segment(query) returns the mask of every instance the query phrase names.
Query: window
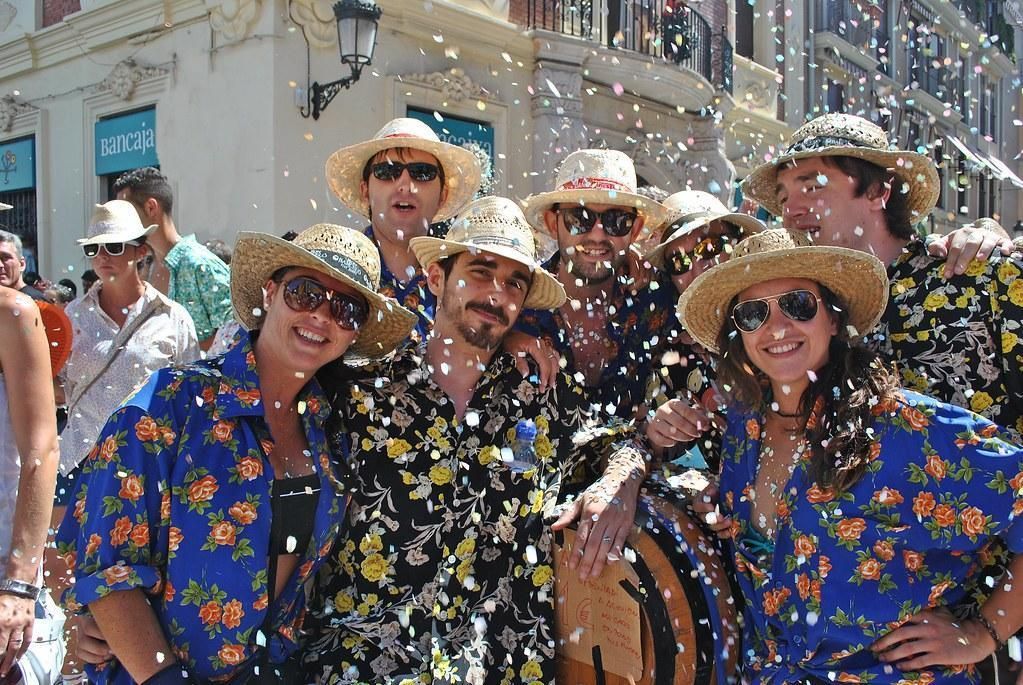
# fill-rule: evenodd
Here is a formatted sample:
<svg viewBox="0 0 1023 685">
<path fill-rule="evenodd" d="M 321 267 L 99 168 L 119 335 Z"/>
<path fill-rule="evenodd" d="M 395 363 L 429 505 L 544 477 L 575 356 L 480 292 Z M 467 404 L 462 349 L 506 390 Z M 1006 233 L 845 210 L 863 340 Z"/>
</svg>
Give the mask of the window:
<svg viewBox="0 0 1023 685">
<path fill-rule="evenodd" d="M 973 81 L 969 69 L 969 59 L 968 55 L 960 53 L 958 73 L 958 110 L 962 117 L 962 124 L 969 126 L 971 121 L 971 97 L 973 94 L 970 85 Z"/>
<path fill-rule="evenodd" d="M 735 43 L 735 49 L 738 54 L 754 60 L 754 0 L 736 0 Z"/>
<path fill-rule="evenodd" d="M 964 215 L 969 214 L 969 207 L 968 192 L 971 186 L 971 182 L 966 167 L 965 159 L 961 155 L 957 155 L 958 161 L 957 167 L 958 173 L 956 181 L 957 193 L 957 212 Z"/>
<path fill-rule="evenodd" d="M 935 143 L 933 150 L 933 158 L 936 166 L 939 179 L 938 187 L 939 191 L 936 206 L 941 209 L 946 209 L 947 193 L 945 185 L 949 158 L 945 155 L 944 142 L 940 137 Z M 912 147 L 909 149 L 916 149 Z"/>
<path fill-rule="evenodd" d="M 840 82 L 828 79 L 825 84 L 825 112 L 844 112 L 844 85 Z"/>
</svg>

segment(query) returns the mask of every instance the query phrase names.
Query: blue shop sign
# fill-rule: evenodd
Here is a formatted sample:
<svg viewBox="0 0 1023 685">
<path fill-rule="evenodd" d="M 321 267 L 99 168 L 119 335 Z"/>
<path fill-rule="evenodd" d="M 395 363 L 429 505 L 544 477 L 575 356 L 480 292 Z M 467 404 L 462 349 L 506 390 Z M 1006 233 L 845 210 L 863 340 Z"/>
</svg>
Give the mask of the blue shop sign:
<svg viewBox="0 0 1023 685">
<path fill-rule="evenodd" d="M 429 125 L 442 141 L 460 146 L 464 146 L 469 143 L 476 143 L 487 152 L 492 161 L 495 157 L 494 142 L 494 130 L 492 126 L 483 122 L 453 116 L 429 110 L 407 107 L 407 117 L 418 119 Z"/>
<path fill-rule="evenodd" d="M 159 165 L 156 148 L 155 115 L 155 107 L 129 114 L 103 119 L 95 123 L 95 173 L 100 176 L 118 173 L 141 167 Z"/>
<path fill-rule="evenodd" d="M 21 139 L 0 143 L 0 192 L 5 192 L 35 188 L 34 135 Z"/>
</svg>

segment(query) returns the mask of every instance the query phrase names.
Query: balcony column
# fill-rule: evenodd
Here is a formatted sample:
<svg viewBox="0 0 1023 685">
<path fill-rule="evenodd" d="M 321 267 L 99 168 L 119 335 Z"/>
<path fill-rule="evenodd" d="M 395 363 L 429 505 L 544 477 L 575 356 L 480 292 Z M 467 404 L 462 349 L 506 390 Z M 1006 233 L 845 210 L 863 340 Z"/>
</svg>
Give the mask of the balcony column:
<svg viewBox="0 0 1023 685">
<path fill-rule="evenodd" d="M 678 187 L 710 192 L 723 201 L 727 206 L 731 206 L 731 199 L 732 186 L 736 176 L 735 167 L 727 156 L 723 128 L 717 124 L 712 117 L 690 116 L 688 123 L 690 134 L 690 141 L 687 145 L 687 150 L 681 153 L 674 174 L 681 182 Z"/>
<path fill-rule="evenodd" d="M 531 108 L 533 119 L 533 165 L 537 174 L 533 179 L 533 192 L 543 192 L 551 189 L 557 167 L 570 152 L 586 147 L 589 140 L 583 118 L 583 103 L 581 97 L 585 48 L 575 39 L 562 40 L 559 35 L 535 30 L 536 64 L 533 74 Z"/>
</svg>

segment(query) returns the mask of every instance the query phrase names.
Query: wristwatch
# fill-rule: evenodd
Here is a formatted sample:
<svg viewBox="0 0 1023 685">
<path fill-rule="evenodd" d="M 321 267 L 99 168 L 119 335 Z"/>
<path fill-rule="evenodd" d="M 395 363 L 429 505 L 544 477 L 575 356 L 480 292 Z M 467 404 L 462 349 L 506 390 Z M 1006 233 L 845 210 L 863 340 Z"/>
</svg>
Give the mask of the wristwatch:
<svg viewBox="0 0 1023 685">
<path fill-rule="evenodd" d="M 0 580 L 0 594 L 7 594 L 36 601 L 43 591 L 43 588 L 24 581 L 8 578 Z"/>
</svg>

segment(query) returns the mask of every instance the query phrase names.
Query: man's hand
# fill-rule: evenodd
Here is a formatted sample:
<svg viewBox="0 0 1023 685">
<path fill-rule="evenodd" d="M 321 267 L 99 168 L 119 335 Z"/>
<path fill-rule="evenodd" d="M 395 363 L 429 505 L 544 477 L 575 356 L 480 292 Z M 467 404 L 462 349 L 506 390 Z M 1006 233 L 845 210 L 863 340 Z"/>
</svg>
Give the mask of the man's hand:
<svg viewBox="0 0 1023 685">
<path fill-rule="evenodd" d="M 929 242 L 927 251 L 933 256 L 946 258 L 944 274 L 945 278 L 963 274 L 974 259 L 987 261 L 995 249 L 999 249 L 1003 255 L 1009 255 L 1013 250 L 1013 243 L 1005 229 L 997 222 L 989 218 L 982 218 Z"/>
<path fill-rule="evenodd" d="M 716 485 L 709 485 L 695 497 L 692 503 L 692 508 L 701 518 L 707 527 L 721 539 L 727 539 L 732 537 L 732 519 L 721 515 L 719 508 L 719 491 Z"/>
<path fill-rule="evenodd" d="M 9 594 L 0 594 L 0 645 L 4 650 L 0 664 L 0 677 L 6 677 L 12 666 L 24 655 L 31 643 L 35 612 L 35 601 Z"/>
<path fill-rule="evenodd" d="M 709 412 L 703 406 L 678 398 L 667 401 L 657 409 L 653 417 L 646 423 L 646 435 L 651 444 L 662 449 L 667 449 L 683 442 L 690 442 L 697 439 L 715 425 L 722 429 L 722 418 Z"/>
<path fill-rule="evenodd" d="M 972 664 L 979 662 L 991 655 L 996 646 L 993 639 L 982 625 L 974 620 L 957 621 L 947 609 L 922 610 L 912 616 L 902 625 L 876 641 L 870 648 L 880 661 L 891 664 L 903 671 L 916 671 L 930 666 Z"/>
<path fill-rule="evenodd" d="M 560 367 L 561 357 L 550 342 L 543 338 L 535 338 L 523 332 L 512 330 L 506 334 L 503 344 L 503 350 L 514 357 L 517 370 L 524 376 L 529 377 L 529 365 L 525 358 L 528 354 L 535 360 L 539 368 L 539 391 L 544 392 L 554 386 Z"/>
<path fill-rule="evenodd" d="M 601 478 L 583 492 L 581 496 L 571 503 L 552 525 L 553 531 L 561 530 L 578 520 L 574 549 L 568 560 L 569 569 L 578 570 L 579 579 L 583 581 L 600 576 L 606 563 L 621 558 L 626 540 L 634 525 L 637 499 L 642 482 L 639 476 L 621 469 L 609 469 Z"/>
<path fill-rule="evenodd" d="M 77 657 L 84 662 L 95 665 L 102 664 L 112 659 L 113 655 L 99 627 L 91 615 L 81 615 L 78 621 L 79 634 L 77 646 Z"/>
</svg>

